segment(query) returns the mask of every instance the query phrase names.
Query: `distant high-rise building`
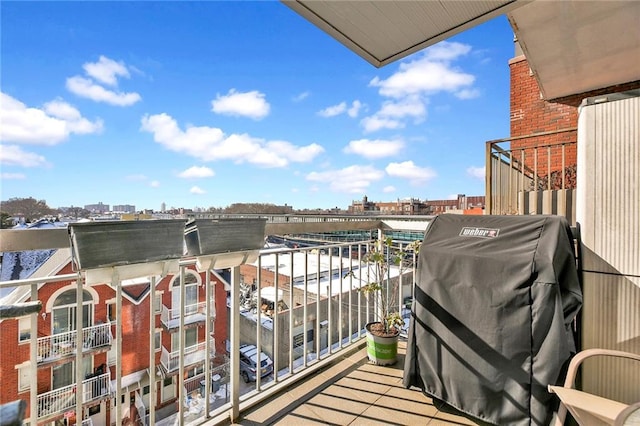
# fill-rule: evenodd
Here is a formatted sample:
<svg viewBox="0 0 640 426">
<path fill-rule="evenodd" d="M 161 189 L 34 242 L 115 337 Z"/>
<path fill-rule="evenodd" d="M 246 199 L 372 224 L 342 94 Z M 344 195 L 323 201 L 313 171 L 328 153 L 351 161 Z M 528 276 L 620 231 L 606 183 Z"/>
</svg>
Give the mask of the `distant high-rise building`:
<svg viewBox="0 0 640 426">
<path fill-rule="evenodd" d="M 95 204 L 85 205 L 84 208 L 92 213 L 100 213 L 100 214 L 109 212 L 110 210 L 110 206 L 101 202 L 97 203 L 99 204 Z"/>
<path fill-rule="evenodd" d="M 161 212 L 164 212 L 162 213 L 166 212 L 166 204 L 167 203 L 163 202 L 161 204 Z"/>
<path fill-rule="evenodd" d="M 113 208 L 113 212 L 116 213 L 135 213 L 136 210 L 134 205 L 114 205 Z"/>
</svg>

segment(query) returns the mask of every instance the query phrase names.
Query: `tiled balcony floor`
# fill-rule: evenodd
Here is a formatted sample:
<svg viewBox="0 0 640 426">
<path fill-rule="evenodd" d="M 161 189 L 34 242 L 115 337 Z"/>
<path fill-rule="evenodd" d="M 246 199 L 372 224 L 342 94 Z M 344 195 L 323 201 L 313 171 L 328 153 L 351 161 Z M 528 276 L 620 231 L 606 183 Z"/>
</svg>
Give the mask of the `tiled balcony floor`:
<svg viewBox="0 0 640 426">
<path fill-rule="evenodd" d="M 440 411 L 432 404 L 431 399 L 422 394 L 417 388 L 407 389 L 402 385 L 402 381 L 406 341 L 401 340 L 399 346 L 399 359 L 396 365 L 383 367 L 372 365 L 366 360 L 366 349 L 362 349 L 344 358 L 310 378 L 290 387 L 285 391 L 245 413 L 235 424 L 242 425 L 412 425 L 473 425 L 477 424 L 468 419 Z"/>
</svg>

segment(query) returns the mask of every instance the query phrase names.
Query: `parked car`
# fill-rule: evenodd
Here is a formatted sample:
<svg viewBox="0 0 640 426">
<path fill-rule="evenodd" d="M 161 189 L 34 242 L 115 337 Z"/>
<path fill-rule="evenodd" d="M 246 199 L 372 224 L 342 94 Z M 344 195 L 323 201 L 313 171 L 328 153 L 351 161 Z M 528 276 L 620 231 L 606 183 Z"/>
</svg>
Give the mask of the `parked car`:
<svg viewBox="0 0 640 426">
<path fill-rule="evenodd" d="M 240 373 L 244 381 L 247 383 L 251 381 L 255 381 L 257 376 L 258 352 L 256 346 L 252 345 L 242 345 L 240 348 Z M 273 361 L 263 352 L 261 352 L 260 369 L 260 376 L 263 377 L 273 373 Z"/>
</svg>

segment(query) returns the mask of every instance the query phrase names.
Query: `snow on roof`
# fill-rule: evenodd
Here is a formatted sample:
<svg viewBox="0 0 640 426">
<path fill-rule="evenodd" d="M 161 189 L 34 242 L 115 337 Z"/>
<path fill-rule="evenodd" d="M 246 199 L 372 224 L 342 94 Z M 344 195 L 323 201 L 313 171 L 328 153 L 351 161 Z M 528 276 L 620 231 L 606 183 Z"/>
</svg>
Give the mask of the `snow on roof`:
<svg viewBox="0 0 640 426">
<path fill-rule="evenodd" d="M 291 277 L 292 270 L 291 265 L 293 261 L 293 279 L 294 287 L 304 290 L 305 282 L 305 256 L 306 258 L 306 273 L 307 291 L 314 294 L 318 293 L 322 296 L 335 295 L 359 288 L 369 282 L 369 276 L 373 276 L 373 266 L 365 263 L 360 264 L 357 259 L 352 259 L 346 256 L 332 256 L 311 251 L 306 257 L 304 252 L 275 251 L 261 256 L 261 267 L 275 273 L 277 260 L 278 266 L 278 274 Z M 390 278 L 396 278 L 400 272 L 398 267 L 393 266 L 390 269 Z M 257 266 L 257 261 L 252 265 Z M 319 284 L 318 281 L 318 270 L 319 272 Z"/>
<path fill-rule="evenodd" d="M 4 275 L 0 277 L 0 281 L 10 281 L 15 279 L 40 278 L 56 275 L 59 271 L 71 261 L 71 252 L 70 248 L 64 248 L 55 250 L 46 250 L 51 252 L 48 257 L 40 259 L 35 259 L 28 270 L 23 270 L 24 277 L 5 279 Z M 6 287 L 0 289 L 0 305 L 18 303 L 26 300 L 30 294 L 30 285 L 24 285 L 17 287 Z M 7 255 L 14 254 L 22 254 L 24 258 L 28 258 L 36 252 L 42 252 L 42 249 L 37 251 L 27 251 L 12 253 L 4 253 L 2 260 L 2 273 L 4 274 L 5 266 L 11 268 L 11 262 L 15 262 L 16 256 L 11 256 L 7 257 Z"/>
</svg>

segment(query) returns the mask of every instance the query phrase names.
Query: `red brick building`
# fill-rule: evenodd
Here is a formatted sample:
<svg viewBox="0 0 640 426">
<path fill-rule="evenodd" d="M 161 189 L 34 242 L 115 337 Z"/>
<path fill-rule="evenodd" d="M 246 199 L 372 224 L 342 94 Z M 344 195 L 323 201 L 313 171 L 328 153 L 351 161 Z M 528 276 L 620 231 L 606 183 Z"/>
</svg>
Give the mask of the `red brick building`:
<svg viewBox="0 0 640 426">
<path fill-rule="evenodd" d="M 115 401 L 112 397 L 115 390 L 116 370 L 116 289 L 108 284 L 82 285 L 82 344 L 77 343 L 77 284 L 75 279 L 38 284 L 38 297 L 43 307 L 37 318 L 37 356 L 38 418 L 45 422 L 67 419 L 72 421 L 75 416 L 76 350 L 82 348 L 83 397 L 85 416 L 91 418 L 94 424 L 110 424 L 115 422 Z M 178 335 L 180 291 L 179 275 L 170 275 L 158 279 L 154 289 L 150 278 L 122 281 L 122 311 L 118 316 L 122 321 L 121 383 L 125 397 L 123 413 L 143 412 L 152 403 L 158 408 L 175 403 L 178 393 Z M 226 354 L 227 324 L 226 294 L 224 283 L 211 271 L 212 301 L 216 313 L 207 319 L 204 308 L 206 300 L 206 275 L 188 267 L 185 271 L 185 375 L 184 385 L 188 392 L 198 388 L 203 377 L 205 359 L 210 360 L 213 368 L 222 364 Z M 0 379 L 3 383 L 0 404 L 20 399 L 30 401 L 30 321 L 28 317 L 1 320 Z M 34 272 L 32 277 L 72 275 L 70 250 L 62 249 L 57 251 Z M 12 291 L 16 302 L 29 301 L 30 286 L 19 286 Z M 205 353 L 205 323 L 211 321 L 211 354 Z M 149 402 L 150 386 L 155 386 L 156 399 Z M 151 329 L 155 330 L 153 350 L 149 333 Z M 26 417 L 30 417 L 35 413 L 28 405 Z M 150 350 L 154 351 L 154 364 L 150 365 Z"/>
<path fill-rule="evenodd" d="M 368 212 L 385 215 L 435 215 L 448 212 L 465 212 L 463 211 L 474 209 L 474 214 L 479 209 L 483 209 L 485 204 L 485 196 L 467 196 L 459 193 L 456 199 L 435 200 L 403 199 L 399 199 L 394 202 L 372 202 L 365 196 L 362 201 L 353 201 L 351 206 L 348 209 L 349 213 L 356 214 L 360 214 Z"/>
</svg>

